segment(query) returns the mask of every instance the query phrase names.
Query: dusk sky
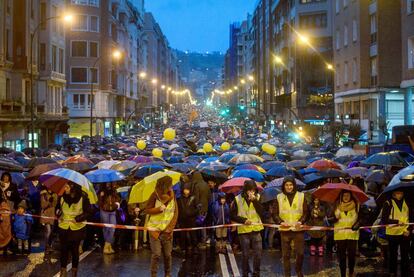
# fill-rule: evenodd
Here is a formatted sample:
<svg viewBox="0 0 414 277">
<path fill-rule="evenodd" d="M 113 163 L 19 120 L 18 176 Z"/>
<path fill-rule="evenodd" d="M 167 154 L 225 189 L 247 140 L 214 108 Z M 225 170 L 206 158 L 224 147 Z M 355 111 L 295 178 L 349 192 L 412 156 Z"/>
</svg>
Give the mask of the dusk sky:
<svg viewBox="0 0 414 277">
<path fill-rule="evenodd" d="M 224 52 L 227 50 L 229 42 L 229 24 L 235 21 L 241 21 L 245 19 L 248 12 L 253 11 L 256 0 L 146 0 L 145 4 L 146 10 L 153 13 L 170 43 L 171 47 L 181 50 L 186 50 L 202 52 L 211 51 L 219 51 Z"/>
</svg>

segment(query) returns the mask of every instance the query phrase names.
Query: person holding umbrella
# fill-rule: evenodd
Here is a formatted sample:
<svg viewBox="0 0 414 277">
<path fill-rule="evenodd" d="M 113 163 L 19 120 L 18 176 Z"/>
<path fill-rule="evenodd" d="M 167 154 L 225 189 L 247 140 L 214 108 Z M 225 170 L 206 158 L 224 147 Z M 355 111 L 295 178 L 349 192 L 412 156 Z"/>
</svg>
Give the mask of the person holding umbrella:
<svg viewBox="0 0 414 277">
<path fill-rule="evenodd" d="M 245 180 L 242 193 L 236 196 L 231 206 L 230 215 L 231 221 L 242 224 L 245 224 L 236 228 L 239 236 L 242 252 L 242 271 L 243 277 L 247 277 L 250 271 L 249 261 L 250 251 L 249 252 L 251 245 L 253 248 L 253 276 L 255 277 L 260 276 L 260 269 L 262 250 L 262 239 L 260 233 L 264 228 L 261 224 L 264 212 L 257 193 L 257 186 L 254 180 Z"/>
<path fill-rule="evenodd" d="M 304 276 L 302 271 L 304 256 L 304 232 L 299 227 L 306 221 L 308 212 L 308 205 L 307 205 L 304 193 L 298 192 L 295 177 L 288 176 L 284 178 L 282 185 L 282 192 L 277 195 L 277 202 L 274 206 L 273 214 L 275 223 L 282 225 L 280 230 L 284 272 L 284 276 L 291 276 L 291 266 L 290 262 L 291 250 L 291 244 L 294 243 L 294 249 L 296 256 L 296 272 L 298 277 Z"/>
<path fill-rule="evenodd" d="M 59 237 L 61 245 L 60 255 L 60 261 L 61 267 L 60 276 L 67 276 L 67 269 L 66 269 L 70 252 L 72 256 L 72 276 L 76 277 L 79 263 L 79 247 L 81 242 L 86 236 L 86 225 L 84 222 L 92 212 L 90 202 L 87 194 L 83 192 L 81 187 L 70 181 L 64 185 L 64 191 L 63 196 L 59 198 L 57 212 L 59 219 L 58 228 L 59 226 Z"/>
<path fill-rule="evenodd" d="M 409 272 L 409 255 L 410 239 L 411 227 L 408 225 L 404 225 L 410 222 L 410 208 L 411 208 L 404 198 L 404 192 L 398 189 L 392 192 L 392 196 L 386 201 L 384 203 L 382 210 L 382 224 L 402 224 L 399 226 L 392 226 L 386 227 L 385 233 L 388 241 L 389 256 L 389 272 L 395 277 L 397 273 L 398 257 L 398 248 L 400 248 L 401 260 L 401 276 L 404 276 L 404 273 Z"/>
<path fill-rule="evenodd" d="M 177 222 L 178 216 L 178 207 L 173 190 L 172 191 L 173 179 L 169 176 L 164 176 L 157 180 L 155 191 L 151 194 L 146 207 L 146 212 L 150 217 L 146 227 L 150 228 L 150 243 L 152 255 L 151 258 L 151 277 L 156 277 L 157 275 L 159 263 L 162 253 L 164 257 L 164 267 L 165 277 L 171 277 L 172 261 L 172 249 L 173 231 Z"/>
</svg>

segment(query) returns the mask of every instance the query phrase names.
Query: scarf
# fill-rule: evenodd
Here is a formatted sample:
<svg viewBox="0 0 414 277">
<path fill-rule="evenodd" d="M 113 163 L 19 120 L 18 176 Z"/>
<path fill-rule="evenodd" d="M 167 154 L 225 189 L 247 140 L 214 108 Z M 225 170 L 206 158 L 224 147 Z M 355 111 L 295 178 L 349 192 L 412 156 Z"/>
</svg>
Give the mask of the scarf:
<svg viewBox="0 0 414 277">
<path fill-rule="evenodd" d="M 345 202 L 341 201 L 338 206 L 338 209 L 342 212 L 347 212 L 352 210 L 356 208 L 356 205 L 354 201 L 352 200 L 348 202 Z"/>
</svg>

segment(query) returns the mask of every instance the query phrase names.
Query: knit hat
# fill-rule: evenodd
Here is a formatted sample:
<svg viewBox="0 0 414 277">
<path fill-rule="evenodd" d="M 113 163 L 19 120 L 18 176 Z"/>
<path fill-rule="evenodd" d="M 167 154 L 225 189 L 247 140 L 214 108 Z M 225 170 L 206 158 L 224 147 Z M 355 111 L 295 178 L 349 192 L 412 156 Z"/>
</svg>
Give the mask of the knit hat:
<svg viewBox="0 0 414 277">
<path fill-rule="evenodd" d="M 27 204 L 25 200 L 23 200 L 18 204 L 18 208 L 22 208 L 26 210 L 27 208 Z"/>
</svg>

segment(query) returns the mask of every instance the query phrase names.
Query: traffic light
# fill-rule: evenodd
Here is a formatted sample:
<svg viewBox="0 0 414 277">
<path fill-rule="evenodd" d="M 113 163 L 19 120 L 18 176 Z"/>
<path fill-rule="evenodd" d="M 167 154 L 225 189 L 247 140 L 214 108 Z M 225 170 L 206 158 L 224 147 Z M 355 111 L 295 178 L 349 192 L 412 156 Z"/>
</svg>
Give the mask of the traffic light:
<svg viewBox="0 0 414 277">
<path fill-rule="evenodd" d="M 240 104 L 239 109 L 242 111 L 244 111 L 246 107 L 247 106 L 241 105 Z"/>
</svg>

